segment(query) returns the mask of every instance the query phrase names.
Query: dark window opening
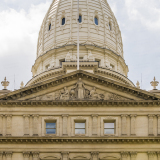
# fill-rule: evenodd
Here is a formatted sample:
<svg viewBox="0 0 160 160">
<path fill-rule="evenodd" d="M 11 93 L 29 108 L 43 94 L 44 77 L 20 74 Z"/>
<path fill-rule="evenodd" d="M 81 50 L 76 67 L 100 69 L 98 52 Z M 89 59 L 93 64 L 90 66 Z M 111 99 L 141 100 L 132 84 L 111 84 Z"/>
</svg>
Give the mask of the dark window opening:
<svg viewBox="0 0 160 160">
<path fill-rule="evenodd" d="M 98 62 L 98 68 L 100 65 L 100 60 L 99 59 L 95 59 L 95 62 Z"/>
<path fill-rule="evenodd" d="M 82 15 L 79 15 L 79 23 L 82 23 Z"/>
<path fill-rule="evenodd" d="M 112 27 L 110 21 L 109 24 L 109 29 L 112 30 Z"/>
<path fill-rule="evenodd" d="M 49 25 L 49 32 L 51 29 L 51 22 Z"/>
<path fill-rule="evenodd" d="M 46 123 L 46 134 L 56 134 L 56 123 L 54 122 L 52 123 Z"/>
<path fill-rule="evenodd" d="M 96 17 L 93 19 L 95 20 L 95 24 L 98 25 L 98 18 Z"/>
<path fill-rule="evenodd" d="M 62 66 L 62 63 L 65 62 L 65 59 L 63 59 L 58 62 L 60 62 L 60 66 Z"/>
<path fill-rule="evenodd" d="M 62 21 L 62 25 L 66 24 L 65 23 L 65 18 L 63 18 Z"/>
</svg>

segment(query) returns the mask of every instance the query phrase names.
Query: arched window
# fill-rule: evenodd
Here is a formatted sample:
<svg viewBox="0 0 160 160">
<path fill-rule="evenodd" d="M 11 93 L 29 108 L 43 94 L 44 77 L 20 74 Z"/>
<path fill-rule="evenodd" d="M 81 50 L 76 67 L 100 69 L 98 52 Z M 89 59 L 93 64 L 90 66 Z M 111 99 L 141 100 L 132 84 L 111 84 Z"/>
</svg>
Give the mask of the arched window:
<svg viewBox="0 0 160 160">
<path fill-rule="evenodd" d="M 62 25 L 66 24 L 65 23 L 65 18 L 62 18 Z"/>
<path fill-rule="evenodd" d="M 82 15 L 79 15 L 79 23 L 83 22 L 82 21 Z"/>
<path fill-rule="evenodd" d="M 51 24 L 50 22 L 48 30 L 50 31 L 51 29 Z"/>
<path fill-rule="evenodd" d="M 98 25 L 98 18 L 96 16 L 94 19 L 96 25 Z"/>
<path fill-rule="evenodd" d="M 109 30 L 112 30 L 112 26 L 110 22 L 109 23 Z"/>
</svg>

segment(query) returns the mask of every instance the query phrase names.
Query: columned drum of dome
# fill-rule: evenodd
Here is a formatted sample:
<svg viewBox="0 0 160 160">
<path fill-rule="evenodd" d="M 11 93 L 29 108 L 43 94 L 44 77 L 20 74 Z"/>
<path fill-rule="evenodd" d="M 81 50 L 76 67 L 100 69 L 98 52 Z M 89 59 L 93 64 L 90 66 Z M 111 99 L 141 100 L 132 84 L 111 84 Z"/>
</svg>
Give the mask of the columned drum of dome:
<svg viewBox="0 0 160 160">
<path fill-rule="evenodd" d="M 80 69 L 84 70 L 83 64 L 88 62 L 88 64 L 95 62 L 99 62 L 96 70 L 86 68 L 85 71 L 93 72 L 98 71 L 97 74 L 103 70 L 106 72 L 112 72 L 115 77 L 118 73 L 118 77 L 122 77 L 121 82 L 129 84 L 133 86 L 135 85 L 127 79 L 128 71 L 129 71 L 124 59 L 122 38 L 120 29 L 116 19 L 109 5 L 106 0 L 87 0 L 79 1 L 79 15 L 78 13 L 77 4 L 77 0 L 53 0 L 53 1 L 43 21 L 39 34 L 38 42 L 37 47 L 37 58 L 32 68 L 33 79 L 26 84 L 29 85 L 40 82 L 42 79 L 42 77 L 48 77 L 47 75 L 58 71 L 58 72 L 63 70 L 67 63 L 72 62 L 73 64 L 78 60 L 77 53 L 77 21 L 79 18 L 79 49 Z M 77 69 L 76 65 L 74 69 L 65 69 L 66 73 L 73 71 Z M 48 30 L 48 25 L 49 27 L 50 30 Z"/>
</svg>

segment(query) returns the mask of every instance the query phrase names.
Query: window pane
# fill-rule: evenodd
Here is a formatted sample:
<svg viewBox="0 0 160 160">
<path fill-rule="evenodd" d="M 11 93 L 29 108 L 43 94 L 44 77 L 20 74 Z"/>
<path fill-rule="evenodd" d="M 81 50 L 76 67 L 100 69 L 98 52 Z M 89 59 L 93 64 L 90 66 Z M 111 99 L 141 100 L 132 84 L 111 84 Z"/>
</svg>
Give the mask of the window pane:
<svg viewBox="0 0 160 160">
<path fill-rule="evenodd" d="M 49 26 L 49 30 L 51 30 L 51 23 Z"/>
<path fill-rule="evenodd" d="M 56 134 L 56 129 L 46 129 L 46 134 Z"/>
<path fill-rule="evenodd" d="M 79 23 L 83 22 L 82 21 L 82 17 L 83 16 L 79 15 Z"/>
<path fill-rule="evenodd" d="M 85 128 L 85 123 L 75 123 L 75 128 Z"/>
<path fill-rule="evenodd" d="M 85 134 L 85 129 L 75 129 L 75 134 Z"/>
<path fill-rule="evenodd" d="M 114 123 L 104 123 L 104 128 L 114 128 Z"/>
<path fill-rule="evenodd" d="M 56 123 L 46 123 L 46 128 L 56 128 Z"/>
<path fill-rule="evenodd" d="M 63 18 L 62 21 L 62 25 L 66 24 L 65 23 L 65 18 Z"/>
<path fill-rule="evenodd" d="M 104 129 L 104 134 L 114 134 L 114 129 Z"/>
<path fill-rule="evenodd" d="M 98 20 L 95 16 L 95 24 L 98 25 Z"/>
</svg>

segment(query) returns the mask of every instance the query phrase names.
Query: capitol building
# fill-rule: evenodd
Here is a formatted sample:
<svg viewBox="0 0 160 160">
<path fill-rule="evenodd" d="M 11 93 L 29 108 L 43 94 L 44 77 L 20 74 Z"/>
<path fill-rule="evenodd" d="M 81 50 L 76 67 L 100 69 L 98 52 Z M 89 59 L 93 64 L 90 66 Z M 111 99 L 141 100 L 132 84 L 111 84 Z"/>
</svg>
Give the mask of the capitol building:
<svg viewBox="0 0 160 160">
<path fill-rule="evenodd" d="M 159 82 L 154 79 L 151 83 L 153 90 L 147 91 L 141 89 L 138 81 L 136 87 L 128 77 L 129 69 L 124 59 L 123 44 L 120 28 L 107 0 L 80 0 L 79 5 L 79 11 L 77 8 L 77 0 L 53 0 L 45 16 L 40 29 L 37 46 L 36 60 L 32 67 L 33 78 L 28 81 L 26 85 L 21 84 L 21 88 L 14 91 L 6 90 L 9 83 L 6 78 L 1 83 L 4 89 L 0 91 L 0 160 L 160 160 L 160 91 L 155 88 Z M 79 28 L 79 45 L 77 39 L 77 28 Z M 79 67 L 77 64 L 77 59 L 79 59 Z M 76 56 L 79 50 L 79 58 Z M 77 46 L 80 46 L 78 51 Z"/>
</svg>

